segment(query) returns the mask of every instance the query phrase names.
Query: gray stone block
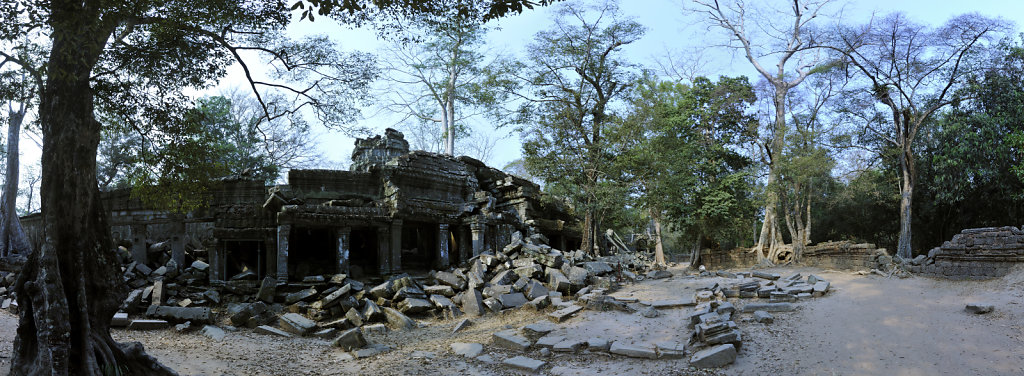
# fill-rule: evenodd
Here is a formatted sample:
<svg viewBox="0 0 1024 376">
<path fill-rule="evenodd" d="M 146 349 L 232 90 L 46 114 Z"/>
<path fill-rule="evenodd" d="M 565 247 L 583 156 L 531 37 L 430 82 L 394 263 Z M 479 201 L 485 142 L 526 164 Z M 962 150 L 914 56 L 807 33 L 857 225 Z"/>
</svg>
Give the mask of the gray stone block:
<svg viewBox="0 0 1024 376">
<path fill-rule="evenodd" d="M 965 310 L 968 312 L 976 314 L 982 314 L 989 313 L 994 311 L 994 305 L 982 303 L 974 303 L 970 304 L 967 304 Z"/>
<path fill-rule="evenodd" d="M 627 344 L 621 341 L 614 341 L 610 347 L 609 352 L 630 357 L 640 358 L 657 359 L 657 351 L 651 347 L 639 345 Z"/>
<path fill-rule="evenodd" d="M 530 358 L 523 356 L 518 356 L 510 358 L 504 360 L 503 363 L 509 366 L 525 370 L 532 372 L 537 372 L 541 368 L 545 366 L 546 362 Z"/>
<path fill-rule="evenodd" d="M 768 312 L 785 312 L 794 311 L 797 307 L 790 303 L 748 303 L 743 308 L 743 312 L 754 312 L 758 310 Z"/>
<path fill-rule="evenodd" d="M 523 351 L 527 350 L 531 346 L 531 342 L 524 337 L 515 334 L 514 331 L 508 330 L 494 333 L 492 336 L 492 343 L 493 345 L 514 350 Z"/>
<path fill-rule="evenodd" d="M 367 343 L 359 327 L 353 328 L 344 332 L 335 339 L 332 343 L 333 346 L 342 348 L 343 350 L 348 351 L 365 347 Z"/>
<path fill-rule="evenodd" d="M 297 313 L 289 313 L 282 315 L 279 319 L 279 323 L 282 329 L 289 332 L 300 336 L 304 336 L 312 332 L 312 330 L 317 326 L 315 322 Z"/>
<path fill-rule="evenodd" d="M 566 320 L 575 314 L 583 309 L 583 307 L 572 305 L 573 306 L 566 307 L 550 313 L 547 316 L 551 321 L 556 322 L 562 322 Z"/>
<path fill-rule="evenodd" d="M 737 354 L 734 344 L 722 344 L 698 352 L 693 355 L 690 360 L 690 365 L 699 368 L 715 368 L 724 366 L 734 362 Z"/>
</svg>

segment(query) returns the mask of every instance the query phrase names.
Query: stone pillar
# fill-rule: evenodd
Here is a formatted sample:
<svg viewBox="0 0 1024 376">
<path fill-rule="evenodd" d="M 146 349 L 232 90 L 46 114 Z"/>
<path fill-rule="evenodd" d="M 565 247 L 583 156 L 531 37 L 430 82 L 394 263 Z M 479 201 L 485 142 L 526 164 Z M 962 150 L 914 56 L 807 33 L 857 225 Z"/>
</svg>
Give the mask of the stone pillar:
<svg viewBox="0 0 1024 376">
<path fill-rule="evenodd" d="M 148 261 L 146 238 L 147 237 L 145 224 L 132 224 L 130 227 L 132 243 L 131 253 L 133 260 L 141 264 L 146 264 Z"/>
<path fill-rule="evenodd" d="M 264 255 L 262 259 L 264 265 L 265 275 L 262 277 L 272 276 L 276 278 L 278 270 L 277 267 L 277 255 L 276 236 L 270 235 L 264 239 Z"/>
<path fill-rule="evenodd" d="M 184 247 L 185 227 L 184 218 L 180 216 L 176 216 L 172 219 L 171 226 L 171 250 L 172 258 L 177 264 L 179 270 L 182 270 L 190 265 L 184 265 L 185 261 L 185 251 Z"/>
<path fill-rule="evenodd" d="M 402 234 L 402 229 L 403 221 L 400 219 L 394 219 L 391 224 L 390 232 L 391 238 L 391 242 L 390 272 L 397 273 L 401 271 L 401 256 Z"/>
<path fill-rule="evenodd" d="M 390 235 L 388 226 L 380 226 L 377 228 L 378 250 L 378 254 L 377 256 L 379 271 L 382 276 L 388 274 L 391 269 Z"/>
<path fill-rule="evenodd" d="M 437 261 L 438 267 L 443 270 L 449 266 L 449 225 L 443 223 L 439 225 L 438 237 L 437 254 L 438 259 Z"/>
<path fill-rule="evenodd" d="M 215 247 L 209 250 L 209 270 L 208 275 L 210 281 L 218 281 L 226 279 L 223 276 L 225 262 L 221 261 L 225 252 L 226 246 L 224 240 L 217 240 Z"/>
<path fill-rule="evenodd" d="M 567 237 L 564 233 L 559 235 L 558 247 L 559 250 L 564 252 L 567 251 L 567 242 L 566 237 Z"/>
<path fill-rule="evenodd" d="M 288 279 L 288 263 L 289 241 L 291 226 L 286 224 L 277 226 L 277 251 L 276 255 L 277 261 L 277 271 L 276 276 L 279 283 L 287 283 Z"/>
<path fill-rule="evenodd" d="M 485 243 L 485 224 L 476 222 L 470 224 L 470 228 L 472 233 L 472 254 L 474 257 L 479 255 L 484 251 Z"/>
<path fill-rule="evenodd" d="M 459 254 L 459 262 L 462 263 L 466 262 L 471 257 L 472 247 L 472 242 L 469 230 L 466 226 L 459 226 L 457 232 L 457 238 Z"/>
<path fill-rule="evenodd" d="M 351 227 L 344 227 L 337 230 L 337 252 L 338 268 L 337 273 L 348 273 L 350 265 L 350 251 L 351 247 L 350 238 Z"/>
</svg>

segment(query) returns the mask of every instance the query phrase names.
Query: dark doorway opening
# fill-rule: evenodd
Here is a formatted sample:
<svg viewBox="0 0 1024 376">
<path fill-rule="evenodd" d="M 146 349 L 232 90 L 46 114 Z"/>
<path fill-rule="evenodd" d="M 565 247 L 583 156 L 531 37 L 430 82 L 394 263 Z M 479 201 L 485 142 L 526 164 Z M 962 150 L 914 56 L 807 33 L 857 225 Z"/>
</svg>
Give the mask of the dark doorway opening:
<svg viewBox="0 0 1024 376">
<path fill-rule="evenodd" d="M 378 258 L 379 246 L 377 230 L 374 228 L 353 228 L 350 233 L 350 240 L 351 244 L 349 256 L 350 258 L 350 274 L 352 278 L 357 279 L 365 275 L 374 275 L 379 274 L 379 262 Z"/>
<path fill-rule="evenodd" d="M 288 256 L 288 274 L 290 280 L 301 280 L 307 276 L 336 274 L 338 269 L 337 250 L 337 241 L 334 229 L 322 228 L 296 228 L 290 233 Z"/>
<path fill-rule="evenodd" d="M 401 248 L 402 252 L 401 263 L 402 270 L 428 270 L 432 268 L 437 255 L 438 233 L 438 225 L 429 223 L 419 222 L 407 222 L 403 225 Z"/>
<path fill-rule="evenodd" d="M 255 275 L 257 280 L 264 278 L 266 274 L 265 265 L 263 258 L 265 247 L 264 241 L 250 240 L 223 240 L 225 253 L 224 278 L 229 279 L 246 271 L 252 271 Z"/>
</svg>

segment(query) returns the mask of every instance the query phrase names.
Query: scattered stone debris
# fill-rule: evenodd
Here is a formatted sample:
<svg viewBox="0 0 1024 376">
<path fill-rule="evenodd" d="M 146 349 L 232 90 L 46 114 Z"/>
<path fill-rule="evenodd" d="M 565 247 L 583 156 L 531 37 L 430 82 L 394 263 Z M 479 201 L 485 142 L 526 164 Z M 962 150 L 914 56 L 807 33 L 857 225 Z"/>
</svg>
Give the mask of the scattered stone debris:
<svg viewBox="0 0 1024 376">
<path fill-rule="evenodd" d="M 994 311 L 994 305 L 982 303 L 972 303 L 966 305 L 966 311 L 971 313 L 978 314 L 985 314 Z"/>
<path fill-rule="evenodd" d="M 715 368 L 724 366 L 733 363 L 737 356 L 736 347 L 732 344 L 723 344 L 696 352 L 690 360 L 690 365 L 699 368 Z"/>
</svg>

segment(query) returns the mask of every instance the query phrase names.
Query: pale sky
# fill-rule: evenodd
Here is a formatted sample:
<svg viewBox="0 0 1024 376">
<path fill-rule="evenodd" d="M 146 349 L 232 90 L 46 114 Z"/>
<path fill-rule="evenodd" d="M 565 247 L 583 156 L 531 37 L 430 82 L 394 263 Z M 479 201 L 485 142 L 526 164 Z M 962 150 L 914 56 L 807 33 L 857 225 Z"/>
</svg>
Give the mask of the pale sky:
<svg viewBox="0 0 1024 376">
<path fill-rule="evenodd" d="M 682 5 L 689 0 L 644 0 L 621 2 L 620 7 L 624 14 L 648 28 L 644 38 L 624 48 L 623 57 L 654 70 L 667 54 L 683 55 L 699 53 L 705 63 L 702 74 L 712 77 L 746 75 L 754 84 L 760 77 L 742 55 L 735 55 L 727 49 L 710 46 L 722 43 L 725 35 L 716 30 L 710 32 L 700 23 L 700 19 L 684 13 Z M 1017 28 L 1024 24 L 1024 1 L 976 0 L 972 1 L 942 0 L 856 0 L 832 9 L 842 12 L 844 23 L 865 23 L 874 14 L 882 15 L 894 12 L 904 12 L 917 22 L 934 25 L 939 25 L 956 15 L 973 12 L 992 17 L 1001 17 L 1016 24 Z M 499 28 L 488 35 L 490 49 L 519 56 L 535 34 L 551 25 L 551 11 L 549 7 L 525 11 L 522 15 L 507 17 L 488 26 Z M 315 23 L 304 22 L 293 25 L 291 32 L 297 35 L 305 33 L 327 33 L 345 49 L 375 52 L 381 44 L 372 30 L 352 30 L 319 20 Z M 325 158 L 336 161 L 347 161 L 351 152 L 353 140 L 345 136 L 324 131 L 320 138 Z M 518 137 L 514 134 L 499 144 L 489 163 L 498 168 L 521 156 Z M 359 124 L 381 131 L 395 122 L 385 115 L 363 118 Z M 370 115 L 377 112 L 369 108 L 363 115 Z M 489 128 L 478 123 L 477 128 Z"/>
</svg>

